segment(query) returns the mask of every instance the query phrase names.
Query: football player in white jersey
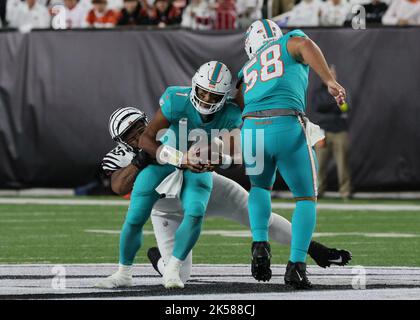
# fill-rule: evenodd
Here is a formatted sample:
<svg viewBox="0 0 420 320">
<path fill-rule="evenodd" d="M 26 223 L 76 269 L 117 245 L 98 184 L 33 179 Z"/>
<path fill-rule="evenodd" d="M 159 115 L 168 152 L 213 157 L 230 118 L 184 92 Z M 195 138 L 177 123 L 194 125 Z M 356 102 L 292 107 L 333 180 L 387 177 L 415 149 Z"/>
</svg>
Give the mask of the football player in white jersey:
<svg viewBox="0 0 420 320">
<path fill-rule="evenodd" d="M 137 148 L 139 138 L 148 124 L 147 116 L 139 109 L 132 107 L 118 109 L 111 115 L 109 125 L 110 135 L 118 145 L 103 158 L 102 168 L 111 178 L 112 191 L 120 195 L 125 196 L 131 192 L 137 173 L 153 161 L 145 152 Z M 164 263 L 168 261 L 172 254 L 176 230 L 182 221 L 183 213 L 179 198 L 162 198 L 154 205 L 151 218 L 158 247 L 149 249 L 148 256 L 153 266 L 161 276 L 164 271 Z M 248 192 L 236 182 L 213 171 L 213 189 L 206 212 L 206 216 L 218 216 L 233 220 L 249 228 L 248 205 Z M 319 266 L 324 268 L 333 265 L 346 265 L 351 259 L 351 252 L 344 250 L 329 248 L 312 240 L 309 250 L 309 254 Z M 291 239 L 291 225 L 289 221 L 277 214 L 271 213 L 269 229 L 270 236 L 275 242 L 286 245 L 290 245 Z M 180 277 L 184 283 L 189 279 L 192 267 L 192 253 L 191 251 L 181 267 Z"/>
</svg>

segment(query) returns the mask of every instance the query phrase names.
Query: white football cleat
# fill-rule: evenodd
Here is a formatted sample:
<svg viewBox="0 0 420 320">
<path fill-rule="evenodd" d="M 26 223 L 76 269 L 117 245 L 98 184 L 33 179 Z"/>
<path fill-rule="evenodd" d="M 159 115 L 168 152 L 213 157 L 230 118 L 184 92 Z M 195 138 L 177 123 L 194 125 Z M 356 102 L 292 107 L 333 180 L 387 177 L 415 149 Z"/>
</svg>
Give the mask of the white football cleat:
<svg viewBox="0 0 420 320">
<path fill-rule="evenodd" d="M 181 264 L 182 262 L 174 257 L 171 257 L 171 258 L 168 264 L 165 268 L 163 278 L 163 285 L 164 285 L 166 289 L 169 289 L 180 288 L 180 289 L 184 288 L 184 284 L 181 279 L 180 276 L 180 272 Z"/>
<path fill-rule="evenodd" d="M 133 280 L 131 275 L 124 274 L 120 271 L 118 271 L 106 278 L 101 280 L 94 285 L 97 288 L 103 288 L 110 289 L 124 287 L 132 287 L 133 285 Z"/>
</svg>

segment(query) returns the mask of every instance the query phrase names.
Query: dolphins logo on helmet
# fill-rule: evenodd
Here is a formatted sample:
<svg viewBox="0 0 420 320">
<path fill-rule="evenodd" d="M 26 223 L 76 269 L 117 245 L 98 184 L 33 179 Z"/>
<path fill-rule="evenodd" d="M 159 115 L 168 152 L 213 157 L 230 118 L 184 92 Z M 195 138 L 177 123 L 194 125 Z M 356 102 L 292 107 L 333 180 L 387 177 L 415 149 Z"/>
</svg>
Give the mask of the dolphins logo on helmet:
<svg viewBox="0 0 420 320">
<path fill-rule="evenodd" d="M 197 111 L 204 115 L 212 114 L 220 110 L 223 106 L 231 90 L 232 76 L 230 71 L 225 64 L 217 61 L 211 61 L 202 65 L 195 74 L 192 80 L 192 90 L 190 96 L 190 100 Z M 210 94 L 210 101 L 205 101 L 201 96 L 200 98 L 199 90 L 203 91 L 208 94 Z"/>
<path fill-rule="evenodd" d="M 274 21 L 267 19 L 262 20 L 258 20 L 252 23 L 248 29 L 246 33 L 245 42 L 245 50 L 249 58 L 252 59 L 262 47 L 268 43 L 279 39 L 283 35 L 281 29 Z"/>
</svg>

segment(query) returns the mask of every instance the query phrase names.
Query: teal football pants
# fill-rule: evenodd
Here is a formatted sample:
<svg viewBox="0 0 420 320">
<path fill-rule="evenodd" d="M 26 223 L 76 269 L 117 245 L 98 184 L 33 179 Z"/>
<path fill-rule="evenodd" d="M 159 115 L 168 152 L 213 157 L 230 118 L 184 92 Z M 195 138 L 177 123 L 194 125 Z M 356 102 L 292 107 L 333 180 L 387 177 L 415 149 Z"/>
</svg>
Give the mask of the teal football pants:
<svg viewBox="0 0 420 320">
<path fill-rule="evenodd" d="M 256 119 L 245 118 L 242 130 L 242 143 L 245 166 L 251 183 L 251 188 L 248 203 L 251 229 L 254 241 L 268 241 L 268 224 L 271 211 L 271 196 L 270 191 L 275 181 L 277 169 L 297 201 L 292 220 L 292 235 L 290 261 L 295 262 L 305 262 L 308 249 L 316 223 L 316 190 L 317 186 L 316 175 L 316 157 L 312 147 L 308 146 L 304 131 L 296 116 L 281 116 L 277 117 Z"/>
<path fill-rule="evenodd" d="M 163 166 L 157 165 L 150 165 L 139 173 L 135 181 L 127 214 L 122 230 L 120 238 L 120 255 L 119 262 L 124 265 L 132 265 L 136 254 L 142 244 L 142 233 L 143 227 L 150 216 L 153 206 L 160 196 L 155 190 L 164 178 L 175 170 L 174 166 L 167 165 Z M 173 255 L 180 260 L 184 260 L 197 241 L 200 235 L 202 222 L 210 196 L 213 182 L 211 173 L 194 173 L 188 170 L 184 170 L 184 176 L 183 185 L 181 193 L 181 199 L 184 212 L 184 218 L 176 233 Z"/>
</svg>

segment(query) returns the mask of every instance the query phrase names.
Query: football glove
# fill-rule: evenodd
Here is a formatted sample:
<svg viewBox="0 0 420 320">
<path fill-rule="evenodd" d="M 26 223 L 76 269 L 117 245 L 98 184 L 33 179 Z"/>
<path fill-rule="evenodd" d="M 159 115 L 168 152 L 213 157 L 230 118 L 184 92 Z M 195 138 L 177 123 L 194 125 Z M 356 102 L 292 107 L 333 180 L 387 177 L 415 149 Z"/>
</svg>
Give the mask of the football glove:
<svg viewBox="0 0 420 320">
<path fill-rule="evenodd" d="M 141 170 L 151 163 L 153 162 L 153 160 L 145 151 L 141 150 L 137 151 L 131 162 L 131 164 L 135 166 L 140 170 Z"/>
</svg>

